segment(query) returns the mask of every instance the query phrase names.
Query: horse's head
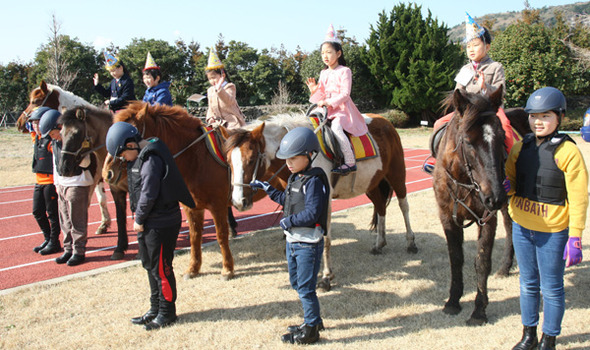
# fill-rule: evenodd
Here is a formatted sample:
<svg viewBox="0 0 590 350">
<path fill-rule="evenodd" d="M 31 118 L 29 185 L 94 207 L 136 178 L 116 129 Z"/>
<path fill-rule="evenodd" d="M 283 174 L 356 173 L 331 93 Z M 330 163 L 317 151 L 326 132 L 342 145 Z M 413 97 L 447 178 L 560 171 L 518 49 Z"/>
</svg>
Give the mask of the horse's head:
<svg viewBox="0 0 590 350">
<path fill-rule="evenodd" d="M 26 128 L 26 124 L 32 112 L 37 108 L 42 106 L 46 106 L 57 110 L 60 106 L 59 97 L 59 92 L 53 90 L 48 87 L 46 83 L 42 80 L 39 87 L 36 88 L 31 91 L 29 100 L 29 104 L 21 114 L 18 119 L 16 125 L 19 131 L 24 132 L 28 132 Z"/>
<path fill-rule="evenodd" d="M 227 156 L 227 161 L 231 168 L 233 189 L 232 194 L 232 205 L 236 207 L 240 212 L 251 208 L 253 201 L 254 193 L 248 184 L 255 179 L 262 179 L 262 175 L 266 173 L 270 162 L 265 153 L 266 144 L 263 133 L 265 124 L 263 123 L 251 131 L 245 130 L 234 130 L 232 135 L 227 139 L 224 146 Z"/>
<path fill-rule="evenodd" d="M 87 154 L 104 146 L 107 131 L 110 124 L 110 113 L 85 107 L 76 107 L 65 111 L 58 121 L 62 126 L 61 132 L 62 140 L 62 156 L 59 164 L 57 165 L 64 176 L 72 176 L 77 166 Z M 103 128 L 97 125 L 90 122 L 88 115 L 92 113 L 102 115 L 105 122 Z"/>
<path fill-rule="evenodd" d="M 485 208 L 491 211 L 500 209 L 506 201 L 506 195 L 503 185 L 505 177 L 504 165 L 506 157 L 504 145 L 505 134 L 500 121 L 496 114 L 502 103 L 502 88 L 499 88 L 488 98 L 480 94 L 470 94 L 458 88 L 447 100 L 447 106 L 451 105 L 455 108 L 455 113 L 447 128 L 444 148 L 440 158 L 441 166 L 435 177 L 453 180 L 467 186 L 462 188 L 473 188 L 478 194 Z"/>
<path fill-rule="evenodd" d="M 104 178 L 111 187 L 115 186 L 122 191 L 127 192 L 128 191 L 127 172 L 127 163 L 119 158 L 114 157 L 107 153 L 105 161 L 102 172 L 103 180 Z"/>
</svg>

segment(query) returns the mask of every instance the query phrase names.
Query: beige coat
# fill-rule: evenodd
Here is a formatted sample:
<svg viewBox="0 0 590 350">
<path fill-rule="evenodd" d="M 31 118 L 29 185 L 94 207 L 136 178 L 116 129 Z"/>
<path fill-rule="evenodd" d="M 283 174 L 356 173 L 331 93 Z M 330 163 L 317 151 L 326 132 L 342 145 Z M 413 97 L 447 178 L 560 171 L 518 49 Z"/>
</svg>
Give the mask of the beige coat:
<svg viewBox="0 0 590 350">
<path fill-rule="evenodd" d="M 478 70 L 482 70 L 485 76 L 486 93 L 488 96 L 498 88 L 501 86 L 503 87 L 503 93 L 505 96 L 506 89 L 504 69 L 501 63 L 494 61 L 487 56 L 479 63 Z M 474 93 L 482 93 L 480 86 L 471 79 L 465 86 L 457 82 L 455 89 L 462 88 L 466 89 L 467 92 Z M 475 70 L 471 62 L 469 62 L 461 68 L 459 74 L 464 73 L 472 74 L 471 76 L 475 75 Z"/>
<path fill-rule="evenodd" d="M 245 125 L 245 118 L 238 105 L 236 99 L 236 86 L 232 83 L 228 83 L 218 90 L 212 85 L 207 91 L 208 103 L 208 107 L 206 119 L 207 123 L 211 124 L 215 122 L 222 122 L 222 125 L 231 129 L 240 127 Z"/>
</svg>

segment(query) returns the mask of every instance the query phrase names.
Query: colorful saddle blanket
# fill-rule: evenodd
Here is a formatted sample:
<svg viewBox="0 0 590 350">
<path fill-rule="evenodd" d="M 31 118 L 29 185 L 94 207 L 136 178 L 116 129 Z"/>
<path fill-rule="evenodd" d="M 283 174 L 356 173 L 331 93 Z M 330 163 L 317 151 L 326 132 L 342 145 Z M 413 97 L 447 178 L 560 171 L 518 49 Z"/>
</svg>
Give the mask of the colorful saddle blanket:
<svg viewBox="0 0 590 350">
<path fill-rule="evenodd" d="M 214 128 L 205 126 L 201 126 L 203 133 L 206 133 L 205 141 L 207 148 L 217 162 L 222 165 L 226 167 L 228 166 L 224 155 L 222 151 L 222 142 L 220 133 L 216 130 L 211 130 Z"/>
<path fill-rule="evenodd" d="M 365 134 L 359 137 L 353 136 L 347 133 L 347 135 L 351 143 L 355 156 L 356 160 L 359 161 L 373 158 L 378 156 L 378 152 L 373 139 L 370 133 Z M 322 152 L 327 158 L 332 159 L 334 158 L 334 155 L 329 152 L 325 142 L 323 132 L 317 132 L 317 136 Z M 310 116 L 309 118 L 314 128 L 317 128 L 320 124 L 319 118 L 314 116 Z"/>
</svg>

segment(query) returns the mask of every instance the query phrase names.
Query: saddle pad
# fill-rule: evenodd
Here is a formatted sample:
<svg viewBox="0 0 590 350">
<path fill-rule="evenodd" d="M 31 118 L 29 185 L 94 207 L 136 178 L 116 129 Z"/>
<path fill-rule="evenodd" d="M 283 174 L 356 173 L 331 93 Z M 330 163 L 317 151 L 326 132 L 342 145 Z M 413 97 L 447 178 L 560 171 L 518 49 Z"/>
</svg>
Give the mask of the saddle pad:
<svg viewBox="0 0 590 350">
<path fill-rule="evenodd" d="M 376 148 L 372 136 L 368 133 L 361 136 L 353 136 L 347 133 L 346 133 L 352 146 L 355 155 L 355 159 L 358 161 L 373 158 L 378 156 Z M 324 140 L 322 133 L 318 132 L 316 135 L 317 137 L 323 154 L 330 159 L 333 159 L 333 155 L 328 153 Z M 314 129 L 318 127 L 320 123 L 319 118 L 313 116 L 309 117 Z"/>
<path fill-rule="evenodd" d="M 215 160 L 222 165 L 227 167 L 228 165 L 225 159 L 225 157 L 222 151 L 220 137 L 218 131 L 210 131 L 214 128 L 205 126 L 201 126 L 203 133 L 208 133 L 205 138 L 205 142 L 209 151 L 212 155 Z"/>
</svg>

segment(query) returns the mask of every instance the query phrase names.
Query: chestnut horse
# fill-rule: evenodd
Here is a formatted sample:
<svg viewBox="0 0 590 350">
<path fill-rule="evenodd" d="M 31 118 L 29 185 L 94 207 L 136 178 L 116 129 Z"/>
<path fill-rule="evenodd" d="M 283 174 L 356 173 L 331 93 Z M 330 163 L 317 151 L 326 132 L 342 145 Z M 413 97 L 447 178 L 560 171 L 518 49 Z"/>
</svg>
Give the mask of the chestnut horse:
<svg viewBox="0 0 590 350">
<path fill-rule="evenodd" d="M 488 303 L 487 282 L 491 269 L 491 259 L 497 223 L 496 211 L 501 209 L 505 204 L 507 199 L 503 184 L 505 178 L 504 167 L 505 158 L 504 141 L 505 134 L 496 113 L 502 102 L 502 89 L 498 89 L 488 98 L 478 94 L 470 94 L 457 89 L 446 99 L 446 105 L 454 107 L 455 112 L 440 143 L 436 166 L 433 175 L 433 188 L 439 208 L 439 214 L 446 238 L 451 268 L 451 279 L 450 296 L 443 309 L 445 313 L 456 315 L 462 310 L 459 301 L 463 293 L 463 275 L 464 255 L 463 250 L 464 228 L 474 222 L 478 224 L 477 256 L 475 260 L 475 266 L 477 278 L 477 292 L 474 311 L 467 323 L 471 325 L 480 325 L 487 322 L 486 309 Z"/>
<path fill-rule="evenodd" d="M 107 130 L 112 124 L 112 115 L 109 111 L 97 109 L 93 107 L 76 107 L 65 111 L 58 121 L 62 126 L 61 132 L 63 145 L 61 162 L 57 165 L 64 176 L 72 176 L 76 164 L 77 166 L 87 153 L 93 155 L 93 161 L 91 169 L 96 184 L 102 184 L 102 171 L 107 153 L 105 143 Z M 119 260 L 124 258 L 124 253 L 128 247 L 128 240 L 126 226 L 126 187 L 122 188 L 112 185 L 110 189 L 115 202 L 118 231 L 118 239 L 117 246 L 111 257 L 112 260 Z"/>
<path fill-rule="evenodd" d="M 45 106 L 61 111 L 79 106 L 92 108 L 93 106 L 82 98 L 62 89 L 56 85 L 47 84 L 42 80 L 39 86 L 31 91 L 29 100 L 29 104 L 21 114 L 18 119 L 16 124 L 19 131 L 27 134 L 26 124 L 32 112 L 38 107 Z M 95 193 L 97 197 L 101 213 L 101 223 L 97 229 L 96 234 L 102 234 L 106 232 L 110 226 L 111 222 L 111 218 L 107 208 L 107 199 L 104 188 L 104 183 L 101 178 L 96 178 L 96 182 Z M 127 233 L 123 226 L 123 232 Z M 121 232 L 121 227 L 118 231 Z"/>
<path fill-rule="evenodd" d="M 409 219 L 409 208 L 406 196 L 405 176 L 406 172 L 402 145 L 396 130 L 389 121 L 377 115 L 366 115 L 365 120 L 376 145 L 378 156 L 359 162 L 357 174 L 346 176 L 328 175 L 332 188 L 331 195 L 333 199 L 346 199 L 366 194 L 375 206 L 371 229 L 377 229 L 378 234 L 372 252 L 379 255 L 386 244 L 385 231 L 385 220 L 386 210 L 394 190 L 398 199 L 398 203 L 403 214 L 406 228 L 407 251 L 413 253 L 417 251 Z M 245 210 L 252 206 L 253 191 L 247 184 L 256 178 L 263 179 L 271 172 L 276 171 L 286 162 L 275 157 L 281 140 L 286 133 L 296 127 L 301 126 L 313 129 L 311 122 L 304 114 L 298 115 L 281 115 L 273 117 L 262 123 L 254 123 L 241 130 L 237 130 L 226 140 L 226 149 L 233 176 L 232 180 L 234 187 L 232 194 L 232 204 L 240 210 Z M 323 276 L 318 286 L 326 290 L 330 290 L 330 281 L 334 276 L 332 271 L 330 254 L 331 234 L 329 223 L 325 243 Z M 327 174 L 331 174 L 332 162 L 321 153 L 314 159 L 313 166 L 321 167 Z M 284 182 L 288 176 L 288 172 L 281 172 L 281 178 Z"/>
<path fill-rule="evenodd" d="M 221 250 L 223 262 L 222 277 L 226 279 L 232 278 L 234 274 L 234 261 L 229 247 L 228 206 L 230 193 L 229 170 L 227 166 L 219 163 L 209 151 L 203 139 L 205 135 L 201 128 L 202 124 L 199 118 L 193 117 L 184 109 L 179 106 L 170 107 L 137 102 L 133 102 L 114 116 L 113 122 L 124 121 L 135 125 L 144 138 L 156 136 L 161 139 L 168 147 L 175 158 L 177 165 L 196 204 L 194 209 L 183 206 L 189 222 L 191 253 L 189 266 L 184 275 L 185 279 L 191 278 L 198 275 L 202 261 L 202 252 L 201 248 L 204 217 L 205 208 L 212 214 L 216 230 L 217 240 Z M 109 156 L 102 173 L 111 175 L 105 177 L 109 183 L 117 183 L 126 182 L 126 166 L 122 167 L 116 164 L 120 161 Z"/>
</svg>

